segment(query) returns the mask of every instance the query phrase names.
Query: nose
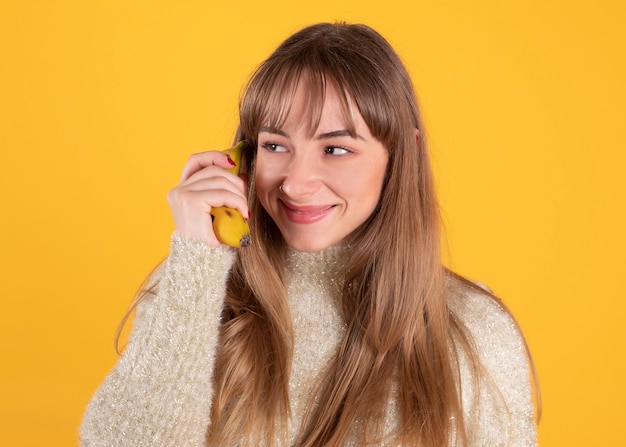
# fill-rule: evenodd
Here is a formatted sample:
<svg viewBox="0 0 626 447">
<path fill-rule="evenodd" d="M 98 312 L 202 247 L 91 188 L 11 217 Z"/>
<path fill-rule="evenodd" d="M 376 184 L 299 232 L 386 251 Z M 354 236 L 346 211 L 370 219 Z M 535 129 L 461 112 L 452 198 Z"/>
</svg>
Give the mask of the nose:
<svg viewBox="0 0 626 447">
<path fill-rule="evenodd" d="M 290 198 L 296 200 L 305 199 L 315 194 L 321 188 L 321 182 L 319 168 L 315 161 L 302 156 L 295 156 L 291 161 L 286 172 L 280 190 Z"/>
</svg>

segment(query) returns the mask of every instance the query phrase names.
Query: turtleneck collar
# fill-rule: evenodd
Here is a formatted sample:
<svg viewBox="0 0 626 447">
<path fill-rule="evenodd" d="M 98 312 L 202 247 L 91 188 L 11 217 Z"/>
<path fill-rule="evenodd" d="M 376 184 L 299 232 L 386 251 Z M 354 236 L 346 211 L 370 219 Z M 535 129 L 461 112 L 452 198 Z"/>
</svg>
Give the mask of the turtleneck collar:
<svg viewBox="0 0 626 447">
<path fill-rule="evenodd" d="M 290 293 L 296 289 L 308 288 L 312 287 L 321 291 L 324 290 L 326 295 L 332 297 L 333 300 L 337 299 L 343 284 L 343 278 L 340 277 L 341 271 L 349 255 L 349 246 L 341 245 L 327 248 L 317 252 L 302 252 L 291 249 L 288 249 L 285 262 L 286 276 L 289 285 Z"/>
<path fill-rule="evenodd" d="M 313 274 L 327 276 L 336 276 L 340 271 L 347 259 L 349 252 L 349 247 L 345 245 L 338 245 L 316 252 L 303 252 L 288 248 L 286 256 L 285 266 L 288 273 L 295 274 Z"/>
</svg>

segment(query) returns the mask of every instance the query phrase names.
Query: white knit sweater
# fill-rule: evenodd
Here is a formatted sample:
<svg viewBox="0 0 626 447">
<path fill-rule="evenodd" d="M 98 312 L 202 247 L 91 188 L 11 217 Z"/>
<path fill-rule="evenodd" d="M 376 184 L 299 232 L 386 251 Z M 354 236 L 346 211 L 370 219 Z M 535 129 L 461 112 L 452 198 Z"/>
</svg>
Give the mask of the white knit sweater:
<svg viewBox="0 0 626 447">
<path fill-rule="evenodd" d="M 212 394 L 212 375 L 222 306 L 228 272 L 234 261 L 234 252 L 227 248 L 215 248 L 174 235 L 169 256 L 160 274 L 157 294 L 139 305 L 127 349 L 88 405 L 81 428 L 81 446 L 133 447 L 140 446 L 206 446 L 205 436 L 209 423 Z M 537 445 L 527 359 L 522 340 L 511 318 L 490 298 L 483 294 L 473 293 L 454 303 L 453 308 L 471 332 L 483 363 L 501 394 L 492 386 L 480 386 L 480 409 L 470 408 L 474 391 L 467 362 L 461 357 L 461 377 L 466 423 L 471 446 L 506 446 L 519 447 Z M 290 382 L 290 399 L 293 417 L 290 423 L 291 439 L 295 438 L 310 393 L 321 371 L 332 356 L 345 330 L 339 307 L 339 285 L 335 282 L 336 250 L 331 249 L 318 253 L 291 253 L 287 262 L 288 291 L 295 333 L 294 357 Z M 387 424 L 390 430 L 398 420 L 391 401 Z"/>
</svg>

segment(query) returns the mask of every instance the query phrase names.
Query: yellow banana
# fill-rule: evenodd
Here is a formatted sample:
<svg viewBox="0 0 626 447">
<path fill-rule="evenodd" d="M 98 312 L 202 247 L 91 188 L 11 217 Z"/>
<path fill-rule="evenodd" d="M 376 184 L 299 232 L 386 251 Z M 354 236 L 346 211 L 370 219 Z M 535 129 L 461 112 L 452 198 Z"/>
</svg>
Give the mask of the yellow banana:
<svg viewBox="0 0 626 447">
<path fill-rule="evenodd" d="M 217 207 L 210 210 L 213 217 L 213 229 L 216 236 L 219 241 L 224 244 L 235 247 L 245 247 L 251 244 L 250 234 L 248 224 L 239 211 L 225 207 Z M 244 140 L 233 147 L 224 151 L 236 165 L 228 171 L 237 175 L 239 172 L 243 150 L 246 144 Z"/>
</svg>

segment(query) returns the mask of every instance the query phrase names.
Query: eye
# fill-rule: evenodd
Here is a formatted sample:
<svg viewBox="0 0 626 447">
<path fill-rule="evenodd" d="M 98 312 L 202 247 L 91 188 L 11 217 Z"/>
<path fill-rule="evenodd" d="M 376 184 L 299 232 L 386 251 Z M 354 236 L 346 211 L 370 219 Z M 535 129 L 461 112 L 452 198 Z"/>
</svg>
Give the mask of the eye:
<svg viewBox="0 0 626 447">
<path fill-rule="evenodd" d="M 342 147 L 330 146 L 329 146 L 324 149 L 324 153 L 328 155 L 338 156 L 347 154 L 353 152 L 348 149 Z"/>
<path fill-rule="evenodd" d="M 271 152 L 279 153 L 283 152 L 287 152 L 287 150 L 285 147 L 275 143 L 270 142 L 266 142 L 260 145 L 262 147 L 268 151 Z"/>
</svg>

